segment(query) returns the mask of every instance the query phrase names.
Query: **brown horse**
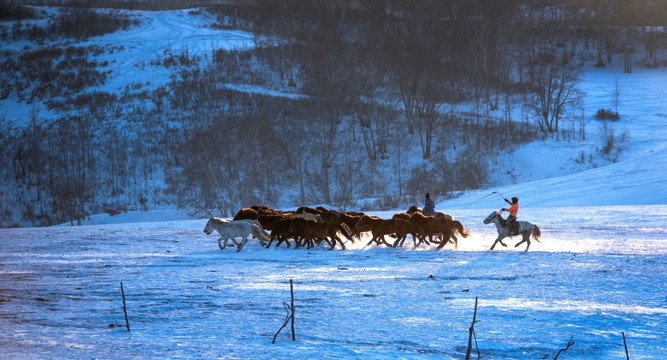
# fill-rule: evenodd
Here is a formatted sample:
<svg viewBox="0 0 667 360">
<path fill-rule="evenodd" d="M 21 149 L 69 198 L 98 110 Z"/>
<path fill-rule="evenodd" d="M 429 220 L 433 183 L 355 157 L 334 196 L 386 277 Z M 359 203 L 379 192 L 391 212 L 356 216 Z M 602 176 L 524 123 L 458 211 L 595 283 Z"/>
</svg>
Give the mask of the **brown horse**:
<svg viewBox="0 0 667 360">
<path fill-rule="evenodd" d="M 286 216 L 278 213 L 275 213 L 271 214 L 260 214 L 257 218 L 257 219 L 265 230 L 272 230 L 273 227 L 278 221 L 283 220 L 287 217 Z"/>
<path fill-rule="evenodd" d="M 457 232 L 464 237 L 468 237 L 469 233 L 464 229 L 463 225 L 459 221 L 450 219 L 445 217 L 435 217 L 425 216 L 417 211 L 411 217 L 410 222 L 415 226 L 417 233 L 417 239 L 415 239 L 415 247 L 422 243 L 429 244 L 425 237 L 429 237 L 430 241 L 433 242 L 433 236 L 440 238 L 438 249 L 442 249 L 448 242 L 452 242 L 455 244 L 455 248 L 458 248 L 458 240 L 455 235 Z"/>
<path fill-rule="evenodd" d="M 351 231 L 352 235 L 351 240 L 354 241 L 354 238 L 359 238 L 361 234 L 353 230 L 363 214 L 359 216 L 359 213 L 353 213 L 339 212 L 337 218 L 332 222 L 338 224 L 345 224 Z"/>
<path fill-rule="evenodd" d="M 392 219 L 398 219 L 407 220 L 409 221 L 411 217 L 411 215 L 407 213 L 395 213 L 392 217 Z"/>
<path fill-rule="evenodd" d="M 278 240 L 276 247 L 279 247 L 284 241 L 289 249 L 290 245 L 289 238 L 294 238 L 293 234 L 290 230 L 294 218 L 286 218 L 279 221 L 274 224 L 270 234 L 269 241 L 266 247 L 269 248 L 274 239 Z"/>
<path fill-rule="evenodd" d="M 445 219 L 437 219 L 445 222 L 443 231 L 440 243 L 437 249 L 442 249 L 447 243 L 452 242 L 455 244 L 455 249 L 458 249 L 458 240 L 455 234 L 458 233 L 463 237 L 466 238 L 471 234 L 464 229 L 463 225 L 460 221 L 448 219 L 444 218 Z"/>
<path fill-rule="evenodd" d="M 242 208 L 242 209 L 238 211 L 232 220 L 244 220 L 246 219 L 255 220 L 259 217 L 259 213 L 257 210 L 250 208 Z"/>
<path fill-rule="evenodd" d="M 397 239 L 393 245 L 394 248 L 398 246 L 402 247 L 406 239 L 408 234 L 410 234 L 414 240 L 416 237 L 417 230 L 413 224 L 408 220 L 397 218 L 392 218 L 392 220 L 395 224 L 395 232 Z"/>
<path fill-rule="evenodd" d="M 338 237 L 338 232 L 342 233 L 344 237 L 351 238 L 352 235 L 347 226 L 338 224 L 322 222 L 317 222 L 299 218 L 294 218 L 290 226 L 290 232 L 294 235 L 300 237 L 301 240 L 305 240 L 308 248 L 325 241 L 331 245 L 330 250 L 334 249 L 337 243 L 341 244 L 342 249 L 345 249 L 345 245 L 340 237 Z"/>
<path fill-rule="evenodd" d="M 394 247 L 385 240 L 385 235 L 392 235 L 396 234 L 396 230 L 398 219 L 392 219 L 388 220 L 368 215 L 364 215 L 359 220 L 355 226 L 354 231 L 356 233 L 371 231 L 372 235 L 372 240 L 366 245 L 368 246 L 374 242 L 378 245 L 382 243 L 389 247 Z"/>
</svg>

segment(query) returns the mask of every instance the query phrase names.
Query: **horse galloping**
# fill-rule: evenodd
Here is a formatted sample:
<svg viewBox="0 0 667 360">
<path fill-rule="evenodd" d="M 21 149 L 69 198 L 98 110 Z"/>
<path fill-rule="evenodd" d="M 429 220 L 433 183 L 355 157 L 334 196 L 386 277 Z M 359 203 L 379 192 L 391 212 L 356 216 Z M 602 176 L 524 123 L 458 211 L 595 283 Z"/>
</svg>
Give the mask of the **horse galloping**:
<svg viewBox="0 0 667 360">
<path fill-rule="evenodd" d="M 402 229 L 398 231 L 400 235 L 396 235 L 398 222 L 403 222 L 406 220 L 392 219 L 387 220 L 368 215 L 363 215 L 356 224 L 353 231 L 356 233 L 366 232 L 370 231 L 372 235 L 372 239 L 366 246 L 376 243 L 378 245 L 384 244 L 388 247 L 394 247 L 399 242 L 395 240 L 394 244 L 390 244 L 385 240 L 385 235 L 394 236 L 404 240 L 405 235 L 407 235 L 407 229 Z"/>
<path fill-rule="evenodd" d="M 331 245 L 329 250 L 333 250 L 337 243 L 341 245 L 342 249 L 346 249 L 342 239 L 336 234 L 339 232 L 345 237 L 349 239 L 352 237 L 351 230 L 344 224 L 337 224 L 326 222 L 317 222 L 300 218 L 294 218 L 291 223 L 289 231 L 295 236 L 296 247 L 300 247 L 300 241 L 305 241 L 307 248 L 311 248 L 314 244 L 319 244 L 323 241 L 327 242 Z"/>
<path fill-rule="evenodd" d="M 492 251 L 498 242 L 504 247 L 508 246 L 501 241 L 508 236 L 522 235 L 522 240 L 514 246 L 517 247 L 522 243 L 527 242 L 527 247 L 524 251 L 528 251 L 531 243 L 530 238 L 531 234 L 536 241 L 540 242 L 541 232 L 540 228 L 536 225 L 526 221 L 518 221 L 519 229 L 519 234 L 511 234 L 508 226 L 500 211 L 494 211 L 484 220 L 484 224 L 495 223 L 497 230 L 498 236 L 490 249 Z"/>
<path fill-rule="evenodd" d="M 269 240 L 269 239 L 262 229 L 257 223 L 256 220 L 225 220 L 220 218 L 212 217 L 211 216 L 203 230 L 209 236 L 213 231 L 217 231 L 221 235 L 217 242 L 221 250 L 226 248 L 230 239 L 233 242 L 237 248 L 237 253 L 243 248 L 247 241 L 247 237 L 251 235 L 258 239 L 262 247 L 266 246 L 264 242 Z M 237 237 L 241 237 L 241 241 L 239 243 L 236 239 Z"/>
</svg>

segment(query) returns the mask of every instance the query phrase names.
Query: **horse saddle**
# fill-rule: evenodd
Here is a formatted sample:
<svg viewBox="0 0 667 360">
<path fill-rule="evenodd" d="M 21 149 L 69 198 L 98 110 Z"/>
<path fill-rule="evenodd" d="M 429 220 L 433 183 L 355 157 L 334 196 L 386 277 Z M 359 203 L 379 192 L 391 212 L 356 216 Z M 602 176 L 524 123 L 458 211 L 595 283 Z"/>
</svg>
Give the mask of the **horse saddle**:
<svg viewBox="0 0 667 360">
<path fill-rule="evenodd" d="M 510 237 L 511 236 L 519 235 L 520 234 L 520 230 L 518 221 L 515 221 L 511 223 L 509 221 L 505 220 L 504 221 L 504 226 L 508 227 Z"/>
</svg>

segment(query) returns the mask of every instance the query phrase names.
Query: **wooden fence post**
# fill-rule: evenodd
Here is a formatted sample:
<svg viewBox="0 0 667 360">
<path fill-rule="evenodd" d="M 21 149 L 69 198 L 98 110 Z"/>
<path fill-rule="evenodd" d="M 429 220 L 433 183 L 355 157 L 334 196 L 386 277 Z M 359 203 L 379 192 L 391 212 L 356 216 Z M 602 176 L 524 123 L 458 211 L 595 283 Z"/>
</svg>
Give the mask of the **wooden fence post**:
<svg viewBox="0 0 667 360">
<path fill-rule="evenodd" d="M 295 309 L 294 302 L 293 283 L 292 279 L 290 279 L 290 283 L 291 303 L 291 326 L 292 336 L 292 340 L 295 341 L 295 336 L 294 317 Z"/>
<path fill-rule="evenodd" d="M 125 319 L 127 331 L 130 332 L 130 328 L 127 314 L 126 307 L 126 303 L 123 286 L 122 280 L 120 283 L 121 291 L 122 296 L 123 308 Z"/>
<path fill-rule="evenodd" d="M 627 344 L 624 332 L 622 332 L 622 333 L 624 344 L 625 349 L 626 357 L 627 360 L 630 360 Z"/>
<path fill-rule="evenodd" d="M 469 360 L 472 348 L 472 339 L 474 335 L 474 326 L 477 321 L 476 320 L 476 316 L 478 301 L 478 297 L 476 297 L 475 301 L 474 314 L 473 319 L 471 325 L 469 329 L 469 334 L 468 345 L 466 355 L 466 360 Z M 479 354 L 479 349 L 478 352 Z"/>
</svg>

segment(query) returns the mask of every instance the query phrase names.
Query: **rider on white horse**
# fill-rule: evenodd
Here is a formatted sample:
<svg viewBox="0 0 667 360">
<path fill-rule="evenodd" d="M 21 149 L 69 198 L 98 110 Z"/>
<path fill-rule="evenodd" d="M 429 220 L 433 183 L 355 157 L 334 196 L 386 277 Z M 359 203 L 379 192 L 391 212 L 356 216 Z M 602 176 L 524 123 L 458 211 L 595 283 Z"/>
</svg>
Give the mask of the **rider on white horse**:
<svg viewBox="0 0 667 360">
<path fill-rule="evenodd" d="M 504 199 L 510 206 L 510 208 L 504 208 L 500 210 L 505 211 L 510 213 L 507 219 L 507 224 L 509 228 L 511 233 L 516 234 L 519 232 L 518 222 L 516 221 L 517 215 L 519 208 L 518 197 L 512 197 L 512 202 L 505 198 Z"/>
</svg>

